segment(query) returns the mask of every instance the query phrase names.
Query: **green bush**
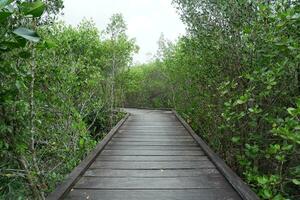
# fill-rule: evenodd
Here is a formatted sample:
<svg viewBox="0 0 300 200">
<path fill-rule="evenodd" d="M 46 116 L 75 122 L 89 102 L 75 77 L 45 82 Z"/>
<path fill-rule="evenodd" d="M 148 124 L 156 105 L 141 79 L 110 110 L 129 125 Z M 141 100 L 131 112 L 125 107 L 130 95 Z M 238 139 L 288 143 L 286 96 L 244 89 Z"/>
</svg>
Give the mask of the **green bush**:
<svg viewBox="0 0 300 200">
<path fill-rule="evenodd" d="M 299 161 L 299 114 L 300 42 L 300 6 L 299 1 L 251 1 L 173 0 L 174 4 L 180 13 L 183 21 L 187 26 L 187 35 L 180 38 L 175 44 L 171 44 L 166 41 L 161 41 L 160 56 L 150 67 L 141 67 L 131 69 L 128 76 L 130 81 L 126 87 L 127 105 L 136 105 L 148 107 L 172 107 L 178 110 L 196 131 L 257 193 L 263 199 L 299 199 L 300 168 Z"/>
<path fill-rule="evenodd" d="M 122 113 L 115 113 L 115 108 L 122 100 L 122 96 L 111 89 L 120 90 L 114 75 L 128 66 L 132 58 L 132 54 L 136 49 L 134 41 L 125 35 L 126 25 L 121 15 L 117 14 L 112 17 L 110 28 L 120 33 L 113 38 L 109 38 L 110 31 L 100 36 L 99 32 L 92 21 L 82 21 L 78 27 L 72 27 L 56 21 L 52 16 L 59 12 L 62 5 L 62 1 L 20 1 L 8 0 L 0 2 L 0 81 L 0 183 L 0 199 L 44 199 L 47 193 L 51 192 L 55 187 L 86 155 L 104 136 L 118 120 L 122 117 Z M 112 67 L 114 61 L 119 64 Z M 110 101 L 114 98 L 115 102 Z M 113 53 L 117 49 L 117 53 Z"/>
</svg>

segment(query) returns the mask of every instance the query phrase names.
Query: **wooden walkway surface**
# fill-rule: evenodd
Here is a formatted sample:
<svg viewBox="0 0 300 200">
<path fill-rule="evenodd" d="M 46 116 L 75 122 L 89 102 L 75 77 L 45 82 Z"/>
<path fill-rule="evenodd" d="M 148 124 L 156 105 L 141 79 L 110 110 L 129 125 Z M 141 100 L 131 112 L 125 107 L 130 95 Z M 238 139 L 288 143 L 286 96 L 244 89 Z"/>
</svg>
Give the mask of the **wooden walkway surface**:
<svg viewBox="0 0 300 200">
<path fill-rule="evenodd" d="M 135 200 L 139 199 L 144 200 L 200 200 L 198 199 L 209 200 L 242 199 L 238 192 L 232 186 L 214 164 L 184 126 L 177 118 L 172 111 L 168 111 L 128 109 L 131 114 L 112 137 L 101 152 L 93 161 L 72 187 L 65 196 L 64 199 L 70 199 L 74 200 L 81 199 L 118 200 Z"/>
</svg>

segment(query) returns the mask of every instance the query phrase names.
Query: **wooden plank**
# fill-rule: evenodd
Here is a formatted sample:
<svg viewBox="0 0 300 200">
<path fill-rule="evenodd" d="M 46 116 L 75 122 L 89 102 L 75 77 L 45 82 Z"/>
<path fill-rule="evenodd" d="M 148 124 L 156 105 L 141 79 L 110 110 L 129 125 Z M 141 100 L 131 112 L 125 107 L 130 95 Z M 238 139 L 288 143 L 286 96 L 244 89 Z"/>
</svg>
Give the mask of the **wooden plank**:
<svg viewBox="0 0 300 200">
<path fill-rule="evenodd" d="M 147 129 L 145 130 L 157 128 L 158 129 L 166 129 L 170 128 L 170 129 L 185 128 L 181 125 L 145 125 L 143 124 L 138 126 L 134 125 L 126 125 L 122 126 L 122 129 Z"/>
<path fill-rule="evenodd" d="M 180 150 L 184 151 L 191 150 L 198 150 L 201 148 L 197 146 L 171 146 L 155 145 L 151 146 L 137 145 L 108 145 L 106 148 L 106 150 L 175 150 L 173 151 Z"/>
<path fill-rule="evenodd" d="M 192 161 L 178 162 L 174 161 L 162 162 L 153 162 L 155 161 L 149 162 L 141 162 L 123 161 L 119 162 L 105 161 L 99 161 L 97 160 L 93 162 L 93 163 L 90 167 L 90 169 L 95 168 L 117 169 L 188 169 L 215 168 L 215 167 L 209 160 L 203 161 Z"/>
<path fill-rule="evenodd" d="M 189 134 L 186 130 L 182 129 L 183 130 L 175 130 L 169 131 L 163 130 L 165 131 L 155 130 L 120 130 L 119 129 L 118 134 L 124 133 L 141 134 L 183 134 L 187 135 Z"/>
<path fill-rule="evenodd" d="M 205 156 L 144 156 L 146 155 L 140 156 L 111 156 L 99 155 L 96 159 L 96 160 L 103 161 L 133 161 L 137 162 L 144 161 L 161 161 L 159 162 L 166 161 L 164 162 L 171 161 L 179 161 L 183 162 L 188 161 L 196 161 L 207 160 L 209 159 Z"/>
<path fill-rule="evenodd" d="M 242 199 L 249 200 L 259 200 L 258 196 L 254 193 L 248 185 L 234 172 L 232 170 L 217 154 L 213 152 L 207 144 L 199 137 L 182 117 L 175 111 L 173 111 L 175 115 L 178 119 L 189 132 L 194 139 L 198 142 L 201 147 L 205 152 L 220 171 L 233 187 L 240 195 Z"/>
<path fill-rule="evenodd" d="M 223 176 L 214 168 L 205 168 L 201 169 L 175 169 L 177 170 L 171 169 L 166 169 L 162 170 L 162 169 L 141 170 L 137 170 L 115 169 L 89 169 L 85 172 L 84 176 L 88 176 L 109 177 L 191 177 L 200 176 L 206 174 L 213 174 L 213 176 Z"/>
<path fill-rule="evenodd" d="M 142 110 L 150 112 L 157 112 L 172 113 L 172 109 L 170 108 L 162 107 L 164 108 L 158 108 L 142 107 L 128 107 L 124 108 L 121 108 L 122 111 L 123 109 L 123 111 L 131 113 L 132 112 L 140 112 Z"/>
<path fill-rule="evenodd" d="M 154 178 L 148 177 L 150 178 L 125 177 L 115 178 L 111 177 L 107 178 L 99 177 L 83 177 L 74 185 L 74 189 L 84 188 L 91 189 L 153 189 L 185 189 L 194 188 L 192 189 L 201 188 L 230 188 L 230 186 L 223 176 L 222 177 L 204 174 L 200 176 L 194 177 L 172 177 Z"/>
<path fill-rule="evenodd" d="M 164 118 L 164 119 L 159 118 L 161 119 L 129 119 L 128 122 L 140 123 L 147 122 L 174 122 L 178 119 L 173 118 L 175 119 L 172 118 L 168 119 Z"/>
<path fill-rule="evenodd" d="M 192 138 L 182 139 L 164 138 L 166 139 L 156 138 L 149 139 L 145 138 L 146 139 L 140 138 L 115 138 L 115 136 L 112 140 L 112 141 L 127 142 L 125 141 L 129 142 L 127 141 L 134 142 L 172 142 L 170 143 L 177 142 L 190 142 L 195 141 Z"/>
<path fill-rule="evenodd" d="M 141 134 L 150 135 L 189 135 L 189 133 L 185 130 L 168 131 L 155 131 L 139 130 L 131 130 L 129 131 L 125 130 L 122 130 L 118 131 L 118 134 L 136 134 L 143 135 Z"/>
<path fill-rule="evenodd" d="M 187 151 L 170 151 L 152 150 L 138 150 L 140 151 L 132 150 L 106 150 L 106 149 L 102 151 L 101 155 L 125 155 L 123 156 L 130 155 L 141 155 L 145 156 L 149 155 L 154 156 L 156 155 L 161 156 L 166 155 L 164 156 L 168 156 L 187 155 L 204 155 L 203 151 L 199 150 Z"/>
<path fill-rule="evenodd" d="M 158 136 L 186 136 L 187 134 L 188 133 L 183 133 L 177 132 L 179 133 L 165 132 L 121 132 L 117 134 L 119 135 L 117 136 L 141 136 L 145 135 Z"/>
<path fill-rule="evenodd" d="M 170 129 L 174 130 L 172 129 L 182 128 L 182 125 L 144 125 L 142 122 L 141 125 L 130 125 L 122 126 L 122 129 L 132 129 L 136 130 L 137 128 L 137 130 L 144 129 L 146 130 L 151 129 Z"/>
<path fill-rule="evenodd" d="M 156 145 L 174 146 L 183 146 L 181 145 L 188 146 L 193 146 L 197 144 L 195 141 L 174 141 L 176 142 L 170 141 L 115 141 L 111 140 L 109 144 L 118 145 L 145 145 L 143 146 L 151 145 L 149 146 Z"/>
<path fill-rule="evenodd" d="M 184 139 L 193 139 L 192 137 L 187 135 L 181 136 L 171 136 L 155 135 L 137 135 L 139 136 L 135 135 L 133 136 L 127 135 L 117 135 L 113 138 L 127 138 L 144 139 L 156 139 L 160 140 L 167 139 L 179 139 L 177 140 Z"/>
<path fill-rule="evenodd" d="M 135 126 L 133 127 L 123 127 L 119 130 L 128 130 L 128 131 L 132 130 L 136 131 L 139 130 L 154 131 L 158 130 L 156 131 L 169 131 L 184 130 L 184 127 L 182 126 Z"/>
<path fill-rule="evenodd" d="M 167 121 L 176 121 L 176 117 L 173 115 L 157 115 L 147 116 L 143 115 L 145 116 L 131 116 L 129 120 L 130 121 L 141 121 L 156 122 L 160 122 L 164 120 Z"/>
<path fill-rule="evenodd" d="M 131 121 L 127 121 L 123 126 L 146 126 L 144 125 L 149 126 L 174 126 L 172 125 L 178 126 L 182 125 L 179 121 L 175 121 L 174 119 L 174 121 L 164 122 L 151 122 L 147 121 L 143 122 L 139 122 L 135 121 L 136 122 Z"/>
<path fill-rule="evenodd" d="M 196 189 L 174 190 L 94 190 L 80 189 L 76 189 L 72 190 L 66 199 L 69 200 L 80 200 L 87 199 L 95 200 L 99 199 L 104 200 L 160 200 L 240 200 L 240 198 L 235 192 L 229 191 L 226 189 L 210 189 L 204 188 L 206 189 Z"/>
<path fill-rule="evenodd" d="M 129 114 L 127 114 L 123 119 L 119 121 L 115 127 L 114 127 L 96 147 L 92 152 L 90 152 L 88 156 L 70 173 L 61 184 L 59 184 L 53 192 L 48 195 L 47 199 L 50 200 L 55 200 L 63 198 L 70 190 L 73 185 L 77 182 L 82 175 L 93 162 L 99 154 L 109 142 L 114 135 L 117 131 L 119 129 L 129 116 Z"/>
</svg>

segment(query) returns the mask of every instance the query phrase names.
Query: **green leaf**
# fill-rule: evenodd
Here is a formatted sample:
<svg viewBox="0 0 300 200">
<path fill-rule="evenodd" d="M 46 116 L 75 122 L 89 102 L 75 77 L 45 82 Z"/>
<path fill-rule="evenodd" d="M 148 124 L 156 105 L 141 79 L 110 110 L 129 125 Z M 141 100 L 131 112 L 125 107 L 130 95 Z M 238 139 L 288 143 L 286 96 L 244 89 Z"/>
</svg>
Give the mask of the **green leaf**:
<svg viewBox="0 0 300 200">
<path fill-rule="evenodd" d="M 57 47 L 57 44 L 55 42 L 48 40 L 44 41 L 42 42 L 44 43 L 40 43 L 37 47 L 37 48 L 42 49 L 49 49 Z"/>
<path fill-rule="evenodd" d="M 0 0 L 0 10 L 4 8 L 6 6 L 13 2 L 13 0 Z"/>
<path fill-rule="evenodd" d="M 46 40 L 45 43 L 46 48 L 49 48 L 47 49 L 52 48 L 58 47 L 57 46 L 57 44 L 55 42 L 48 40 Z"/>
<path fill-rule="evenodd" d="M 235 102 L 238 104 L 243 104 L 247 101 L 240 100 L 240 99 Z"/>
<path fill-rule="evenodd" d="M 21 8 L 21 12 L 25 15 L 30 15 L 34 17 L 40 17 L 43 13 L 45 9 L 45 4 L 41 1 L 37 1 L 35 2 L 23 2 L 20 7 Z"/>
<path fill-rule="evenodd" d="M 283 195 L 278 194 L 272 199 L 275 200 L 285 200 L 287 199 L 282 196 Z"/>
<path fill-rule="evenodd" d="M 36 32 L 29 29 L 20 27 L 20 28 L 15 29 L 13 32 L 15 34 L 27 40 L 34 42 L 39 42 L 40 40 L 40 39 Z"/>
<path fill-rule="evenodd" d="M 272 192 L 270 190 L 266 189 L 264 189 L 263 192 L 263 197 L 269 199 L 272 197 Z"/>
<path fill-rule="evenodd" d="M 297 109 L 293 108 L 291 108 L 291 107 L 287 109 L 288 113 L 293 116 L 294 116 L 294 111 Z"/>
<path fill-rule="evenodd" d="M 268 183 L 268 179 L 266 177 L 262 176 L 263 177 L 257 177 L 257 180 L 259 184 L 264 185 L 267 183 Z"/>
<path fill-rule="evenodd" d="M 18 79 L 15 84 L 16 87 L 19 91 L 21 88 L 21 83 Z"/>
<path fill-rule="evenodd" d="M 288 151 L 292 149 L 293 147 L 293 145 L 286 145 L 282 147 L 282 150 Z"/>
<path fill-rule="evenodd" d="M 84 146 L 85 141 L 82 137 L 79 141 L 79 144 L 81 148 Z"/>
<path fill-rule="evenodd" d="M 235 136 L 231 138 L 231 141 L 234 143 L 236 143 L 240 141 L 240 137 L 236 136 Z"/>
<path fill-rule="evenodd" d="M 292 19 L 296 19 L 294 20 L 299 19 L 300 19 L 300 13 L 298 13 L 294 14 L 291 18 Z"/>
<path fill-rule="evenodd" d="M 244 95 L 240 96 L 240 97 L 236 102 L 236 104 L 243 104 L 247 102 L 248 101 L 248 97 L 245 95 Z"/>
<path fill-rule="evenodd" d="M 3 11 L 5 12 L 0 12 L 0 24 L 2 22 L 13 13 L 9 12 L 7 12 Z"/>
<path fill-rule="evenodd" d="M 300 185 L 300 180 L 294 179 L 292 179 L 292 182 L 296 185 Z"/>
<path fill-rule="evenodd" d="M 277 155 L 275 156 L 276 160 L 283 162 L 285 161 L 285 156 L 283 155 Z"/>
</svg>

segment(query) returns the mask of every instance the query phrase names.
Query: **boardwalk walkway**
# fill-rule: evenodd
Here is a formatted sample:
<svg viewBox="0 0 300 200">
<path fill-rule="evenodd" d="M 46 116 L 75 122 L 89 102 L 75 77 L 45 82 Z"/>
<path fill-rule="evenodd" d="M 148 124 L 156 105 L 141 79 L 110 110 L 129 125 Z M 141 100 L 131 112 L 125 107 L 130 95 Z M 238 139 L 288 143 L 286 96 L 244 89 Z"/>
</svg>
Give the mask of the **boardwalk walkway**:
<svg viewBox="0 0 300 200">
<path fill-rule="evenodd" d="M 72 189 L 65 195 L 65 199 L 70 199 L 74 200 L 81 199 L 122 200 L 186 200 L 213 200 L 217 199 L 222 200 L 228 199 L 232 200 L 241 198 L 231 185 L 210 160 L 203 150 L 182 124 L 171 111 L 140 110 L 136 109 L 127 109 L 131 114 L 85 172 L 72 187 Z"/>
</svg>

